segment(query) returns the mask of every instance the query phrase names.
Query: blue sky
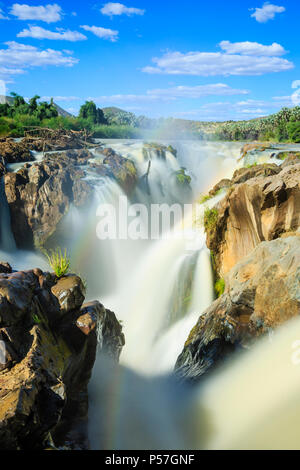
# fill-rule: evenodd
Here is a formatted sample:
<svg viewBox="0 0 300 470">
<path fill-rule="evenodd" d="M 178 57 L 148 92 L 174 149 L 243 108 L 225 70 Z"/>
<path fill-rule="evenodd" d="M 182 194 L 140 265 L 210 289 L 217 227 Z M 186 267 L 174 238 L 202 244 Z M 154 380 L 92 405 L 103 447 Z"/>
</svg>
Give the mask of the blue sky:
<svg viewBox="0 0 300 470">
<path fill-rule="evenodd" d="M 90 0 L 78 2 L 65 0 L 25 2 L 0 2 L 0 78 L 5 82 L 8 92 L 15 91 L 27 97 L 37 94 L 43 97 L 52 97 L 64 108 L 75 113 L 86 99 L 94 99 L 99 107 L 115 106 L 152 117 L 176 117 L 205 120 L 248 119 L 272 113 L 284 106 L 292 106 L 296 102 L 291 97 L 297 89 L 293 83 L 300 79 L 300 52 L 297 38 L 300 16 L 299 0 L 276 0 L 266 3 L 260 0 L 187 0 L 183 1 L 125 0 L 120 3 Z"/>
</svg>

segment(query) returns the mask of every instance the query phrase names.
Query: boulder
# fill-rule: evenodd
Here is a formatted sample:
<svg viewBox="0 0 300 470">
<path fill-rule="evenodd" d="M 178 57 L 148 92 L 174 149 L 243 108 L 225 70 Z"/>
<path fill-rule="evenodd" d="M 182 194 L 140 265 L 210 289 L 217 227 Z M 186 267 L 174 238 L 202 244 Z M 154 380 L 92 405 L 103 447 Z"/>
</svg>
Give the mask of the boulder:
<svg viewBox="0 0 300 470">
<path fill-rule="evenodd" d="M 1 261 L 0 262 L 0 273 L 10 273 L 12 272 L 12 268 L 9 263 Z"/>
<path fill-rule="evenodd" d="M 300 314 L 300 236 L 292 237 L 261 243 L 254 251 L 235 266 L 225 277 L 225 293 L 209 307 L 199 318 L 198 322 L 192 330 L 181 354 L 176 363 L 176 373 L 180 378 L 196 381 L 204 374 L 220 365 L 233 351 L 251 348 L 255 340 L 263 335 L 270 335 L 277 327 Z"/>
<path fill-rule="evenodd" d="M 93 163 L 91 166 L 96 170 L 99 175 L 112 178 L 116 180 L 123 190 L 129 195 L 132 193 L 136 186 L 138 178 L 136 168 L 134 164 L 131 160 L 127 159 L 116 153 L 113 149 L 109 148 L 104 148 L 101 152 L 104 156 L 102 163 Z"/>
<path fill-rule="evenodd" d="M 85 296 L 85 288 L 82 281 L 79 276 L 71 275 L 67 275 L 57 281 L 55 285 L 51 289 L 52 293 L 57 299 L 59 303 L 62 312 L 67 312 L 72 311 L 81 307 L 83 303 Z"/>
<path fill-rule="evenodd" d="M 10 210 L 12 229 L 17 246 L 26 248 L 35 245 L 39 246 L 44 244 L 49 237 L 55 232 L 57 226 L 72 204 L 81 207 L 87 205 L 92 197 L 92 188 L 87 182 L 81 179 L 85 174 L 79 165 L 83 161 L 89 159 L 91 155 L 86 151 L 73 152 L 63 154 L 49 155 L 41 162 L 37 162 L 29 167 L 24 167 L 16 173 L 6 173 L 5 178 L 5 190 Z"/>
<path fill-rule="evenodd" d="M 82 282 L 76 275 L 57 281 L 54 275 L 37 270 L 0 274 L 0 446 L 2 450 L 33 450 L 48 448 L 54 445 L 59 448 L 79 449 L 88 448 L 87 425 L 88 400 L 87 387 L 96 355 L 97 341 L 97 331 L 101 331 L 106 343 L 113 349 L 112 357 L 117 360 L 124 342 L 122 328 L 114 314 L 108 311 L 96 301 L 82 308 Z M 63 301 L 52 292 L 63 292 L 65 296 Z M 105 344 L 101 343 L 99 352 L 106 352 Z M 87 314 L 93 321 L 93 325 L 85 318 Z M 82 323 L 89 326 L 82 331 Z M 62 288 L 65 281 L 67 285 Z"/>
<path fill-rule="evenodd" d="M 222 278 L 238 262 L 250 253 L 259 244 L 263 241 L 272 240 L 277 238 L 288 232 L 296 232 L 300 226 L 300 163 L 282 168 L 271 165 L 259 165 L 250 169 L 250 175 L 247 169 L 242 169 L 235 173 L 229 190 L 224 198 L 215 206 L 213 223 L 206 224 L 207 244 L 213 255 L 217 277 Z"/>
</svg>

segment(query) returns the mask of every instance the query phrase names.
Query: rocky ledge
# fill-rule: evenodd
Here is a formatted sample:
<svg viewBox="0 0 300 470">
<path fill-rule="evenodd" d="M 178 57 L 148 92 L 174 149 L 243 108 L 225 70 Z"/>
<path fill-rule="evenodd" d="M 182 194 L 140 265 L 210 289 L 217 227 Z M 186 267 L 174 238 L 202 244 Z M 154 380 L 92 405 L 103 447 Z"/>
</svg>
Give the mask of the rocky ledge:
<svg viewBox="0 0 300 470">
<path fill-rule="evenodd" d="M 299 316 L 300 312 L 300 234 L 295 236 L 262 243 L 248 256 L 236 265 L 225 277 L 225 293 L 211 305 L 199 318 L 197 323 L 191 332 L 183 350 L 177 361 L 176 368 L 176 374 L 182 378 L 195 381 L 199 379 L 202 375 L 218 366 L 235 350 L 249 348 L 258 337 L 271 333 L 276 328 L 293 317 Z"/>
<path fill-rule="evenodd" d="M 79 166 L 93 156 L 86 150 L 75 150 L 60 154 L 50 154 L 41 162 L 36 162 L 31 165 L 27 164 L 16 173 L 6 173 L 5 178 L 5 190 L 10 210 L 12 230 L 18 247 L 30 247 L 43 245 L 47 239 L 52 235 L 60 221 L 67 212 L 72 204 L 78 207 L 88 204 L 92 196 L 92 187 L 82 179 L 84 172 Z"/>
<path fill-rule="evenodd" d="M 85 178 L 91 170 L 101 175 L 113 179 L 129 194 L 133 191 L 137 182 L 137 173 L 134 164 L 129 160 L 118 155 L 111 149 L 100 149 L 104 160 L 95 164 L 94 156 L 88 149 L 47 154 L 43 161 L 25 164 L 17 173 L 6 173 L 5 178 L 5 190 L 10 210 L 12 230 L 18 247 L 30 248 L 34 246 L 42 246 L 55 231 L 59 223 L 69 210 L 72 204 L 78 207 L 85 207 L 89 205 L 93 197 L 93 189 L 91 185 Z"/>
<path fill-rule="evenodd" d="M 207 209 L 205 215 L 205 224 L 207 239 L 207 244 L 211 251 L 215 276 L 222 287 L 218 293 L 220 297 L 203 313 L 199 311 L 199 320 L 190 333 L 183 350 L 176 363 L 175 372 L 180 378 L 196 381 L 203 375 L 221 365 L 231 353 L 237 350 L 248 349 L 261 335 L 272 334 L 274 329 L 290 319 L 300 314 L 300 166 L 298 155 L 289 154 L 280 167 L 274 164 L 258 165 L 237 170 L 231 180 L 223 180 L 215 186 L 209 195 L 213 195 L 222 188 L 227 188 L 226 196 L 212 209 Z"/>
<path fill-rule="evenodd" d="M 92 302 L 84 305 L 85 288 L 80 278 L 75 275 L 69 275 L 58 280 L 54 274 L 46 273 L 38 269 L 24 272 L 13 272 L 7 263 L 1 263 L 0 286 L 0 444 L 1 450 L 31 449 L 40 449 L 58 447 L 81 449 L 88 448 L 87 429 L 87 416 L 88 402 L 87 387 L 96 355 L 98 335 L 100 352 L 109 356 L 117 362 L 124 343 L 124 337 L 121 326 L 113 313 L 107 310 L 98 302 Z"/>
</svg>

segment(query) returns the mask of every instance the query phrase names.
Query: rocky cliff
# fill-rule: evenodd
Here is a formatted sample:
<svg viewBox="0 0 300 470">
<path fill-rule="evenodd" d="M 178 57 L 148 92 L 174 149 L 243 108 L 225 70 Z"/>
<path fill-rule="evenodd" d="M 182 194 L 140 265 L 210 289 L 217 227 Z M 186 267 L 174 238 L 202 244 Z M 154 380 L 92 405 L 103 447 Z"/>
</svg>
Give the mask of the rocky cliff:
<svg viewBox="0 0 300 470">
<path fill-rule="evenodd" d="M 17 173 L 5 173 L 5 190 L 10 210 L 12 230 L 18 247 L 28 247 L 44 245 L 46 241 L 55 231 L 58 224 L 67 213 L 73 203 L 77 207 L 85 207 L 89 205 L 93 196 L 93 188 L 84 178 L 87 172 L 94 171 L 100 175 L 116 180 L 128 195 L 133 191 L 137 182 L 137 172 L 133 163 L 117 154 L 112 149 L 101 149 L 104 160 L 98 163 L 93 162 L 94 156 L 89 150 L 81 149 L 57 153 L 47 154 L 42 162 L 26 163 Z"/>
<path fill-rule="evenodd" d="M 217 216 L 213 224 L 208 224 L 207 231 L 207 244 L 214 256 L 217 275 L 222 278 L 238 262 L 250 253 L 261 242 L 276 239 L 283 234 L 296 231 L 300 226 L 300 162 L 297 160 L 282 168 L 276 165 L 258 165 L 251 168 L 243 168 L 235 173 L 233 178 L 228 186 L 227 196 L 216 206 Z"/>
<path fill-rule="evenodd" d="M 0 445 L 1 449 L 42 449 L 57 446 L 79 449 L 88 447 L 86 424 L 88 403 L 87 386 L 95 360 L 98 335 L 100 351 L 117 361 L 124 343 L 122 329 L 113 312 L 106 310 L 98 301 L 83 305 L 85 289 L 81 279 L 75 275 L 69 275 L 58 280 L 53 274 L 43 272 L 38 269 L 25 272 L 13 272 L 5 262 L 0 267 Z"/>
<path fill-rule="evenodd" d="M 221 278 L 226 290 L 204 313 L 199 312 L 199 320 L 191 332 L 177 361 L 175 369 L 178 376 L 185 379 L 196 381 L 204 374 L 218 366 L 234 351 L 248 349 L 256 339 L 263 335 L 270 334 L 283 323 L 300 314 L 300 167 L 299 158 L 290 155 L 281 166 L 273 165 L 257 165 L 236 171 L 231 181 L 226 180 L 218 184 L 210 194 L 214 194 L 221 187 L 227 187 L 227 193 L 223 200 L 211 211 L 207 211 L 206 218 L 207 244 L 212 252 L 216 277 Z"/>
</svg>

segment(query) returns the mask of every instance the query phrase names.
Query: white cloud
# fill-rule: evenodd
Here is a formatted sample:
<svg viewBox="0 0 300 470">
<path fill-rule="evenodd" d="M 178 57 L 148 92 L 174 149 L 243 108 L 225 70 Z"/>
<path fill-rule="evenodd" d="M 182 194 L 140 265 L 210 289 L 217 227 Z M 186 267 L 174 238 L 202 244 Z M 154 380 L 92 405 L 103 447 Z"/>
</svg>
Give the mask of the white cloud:
<svg viewBox="0 0 300 470">
<path fill-rule="evenodd" d="M 40 98 L 42 99 L 40 100 L 45 101 L 50 101 L 52 97 L 54 101 L 57 102 L 62 102 L 79 101 L 80 99 L 80 98 L 76 96 L 44 96 Z"/>
<path fill-rule="evenodd" d="M 264 3 L 262 8 L 258 8 L 252 9 L 249 11 L 255 10 L 253 14 L 250 16 L 255 18 L 257 22 L 264 23 L 265 23 L 270 20 L 274 19 L 275 15 L 278 13 L 282 13 L 286 11 L 285 7 L 272 4 L 269 3 L 269 2 L 265 2 L 267 3 Z"/>
<path fill-rule="evenodd" d="M 145 10 L 140 9 L 131 7 L 127 7 L 120 3 L 116 3 L 110 2 L 106 4 L 105 4 L 101 10 L 100 10 L 103 15 L 111 16 L 119 16 L 124 14 L 128 16 L 135 15 L 144 15 L 145 11 Z"/>
<path fill-rule="evenodd" d="M 62 10 L 60 6 L 56 4 L 50 4 L 43 6 L 31 6 L 24 4 L 19 4 L 17 3 L 12 5 L 10 12 L 10 14 L 16 16 L 20 20 L 38 20 L 43 21 L 47 23 L 51 23 L 59 21 L 62 19 Z"/>
<path fill-rule="evenodd" d="M 195 110 L 180 112 L 173 115 L 177 117 L 194 119 L 206 121 L 215 121 L 238 120 L 246 120 L 265 116 L 276 109 L 276 105 L 268 102 L 255 100 L 247 100 L 234 103 L 228 102 L 222 102 L 208 103 Z"/>
<path fill-rule="evenodd" d="M 111 42 L 115 42 L 118 40 L 118 36 L 119 32 L 114 30 L 108 29 L 102 27 L 92 26 L 82 25 L 80 27 L 87 31 L 91 32 L 98 37 L 106 40 L 110 40 Z"/>
<path fill-rule="evenodd" d="M 147 66 L 142 69 L 143 72 L 151 74 L 188 75 L 203 76 L 207 76 L 226 75 L 224 76 L 236 75 L 240 76 L 247 75 L 261 75 L 266 73 L 286 71 L 294 67 L 293 63 L 285 59 L 265 55 L 271 51 L 265 48 L 272 47 L 278 54 L 280 45 L 274 46 L 264 46 L 257 43 L 252 43 L 252 54 L 256 48 L 257 55 L 245 54 L 245 46 L 235 46 L 241 53 L 237 54 L 214 52 L 197 52 L 199 51 L 185 53 L 177 52 L 166 52 L 162 57 L 151 59 L 155 66 Z M 231 49 L 231 43 L 226 42 L 222 42 L 223 47 Z M 248 49 L 251 43 L 247 43 Z M 246 43 L 236 43 L 240 45 Z"/>
<path fill-rule="evenodd" d="M 73 42 L 78 41 L 85 40 L 88 38 L 81 33 L 77 31 L 64 30 L 57 28 L 56 32 L 47 30 L 41 27 L 37 26 L 29 26 L 29 28 L 23 30 L 17 34 L 17 37 L 29 37 L 37 39 L 61 40 L 71 41 Z"/>
<path fill-rule="evenodd" d="M 93 98 L 89 98 L 98 103 L 114 103 L 114 104 L 146 102 L 158 102 L 165 101 L 163 102 L 174 101 L 180 99 L 199 99 L 208 96 L 221 96 L 244 95 L 249 94 L 248 90 L 234 89 L 225 84 L 218 83 L 220 84 L 210 84 L 191 87 L 185 86 L 179 86 L 170 88 L 149 90 L 144 94 L 139 95 L 131 94 L 124 95 L 120 94 L 119 95 L 103 96 Z"/>
<path fill-rule="evenodd" d="M 0 19 L 9 19 L 9 18 L 5 16 L 3 11 L 0 7 Z"/>
<path fill-rule="evenodd" d="M 64 52 L 51 49 L 38 49 L 37 47 L 26 45 L 12 41 L 10 42 L 6 42 L 7 48 L 5 49 L 0 49 L 0 68 L 5 67 L 7 76 L 12 76 L 16 74 L 24 73 L 25 69 L 33 67 L 48 66 L 50 65 L 55 66 L 66 66 L 70 67 L 77 63 L 78 59 L 64 53 Z M 2 71 L 3 75 L 6 74 Z"/>
<path fill-rule="evenodd" d="M 212 95 L 217 96 L 224 96 L 244 94 L 249 94 L 248 90 L 235 89 L 225 84 L 220 83 L 216 84 L 201 85 L 192 87 L 184 86 L 179 86 L 166 89 L 157 89 L 148 91 L 147 94 L 154 96 L 160 97 L 171 98 L 173 99 L 178 98 L 192 98 L 194 99 Z"/>
<path fill-rule="evenodd" d="M 232 43 L 228 41 L 223 41 L 218 45 L 228 54 L 236 54 L 260 56 L 280 56 L 286 54 L 287 52 L 281 45 L 277 43 L 273 43 L 272 45 L 268 46 L 260 44 L 256 42 L 248 42 L 250 41 L 242 42 Z"/>
</svg>

